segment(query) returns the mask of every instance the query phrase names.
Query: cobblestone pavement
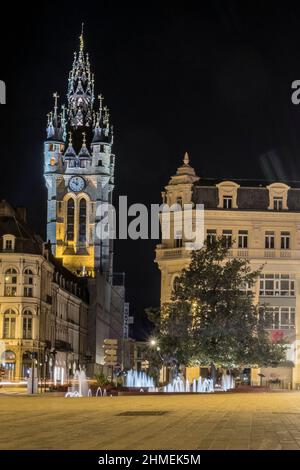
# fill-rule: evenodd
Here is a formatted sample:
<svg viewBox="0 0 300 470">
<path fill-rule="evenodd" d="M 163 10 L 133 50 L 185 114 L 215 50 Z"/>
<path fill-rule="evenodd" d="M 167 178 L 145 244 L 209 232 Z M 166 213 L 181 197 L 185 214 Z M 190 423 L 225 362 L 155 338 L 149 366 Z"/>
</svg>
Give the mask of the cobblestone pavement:
<svg viewBox="0 0 300 470">
<path fill-rule="evenodd" d="M 0 449 L 154 449 L 300 449 L 300 392 L 275 392 L 273 393 L 261 393 L 194 395 L 83 398 L 70 398 L 46 396 L 0 396 L 0 418 L 1 422 Z"/>
</svg>

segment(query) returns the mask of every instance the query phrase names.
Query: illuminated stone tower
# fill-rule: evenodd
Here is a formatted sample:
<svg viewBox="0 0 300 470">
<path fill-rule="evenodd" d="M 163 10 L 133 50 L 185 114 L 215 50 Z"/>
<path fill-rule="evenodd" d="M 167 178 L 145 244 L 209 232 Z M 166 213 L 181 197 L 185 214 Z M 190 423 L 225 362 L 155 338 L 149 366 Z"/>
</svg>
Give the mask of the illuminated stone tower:
<svg viewBox="0 0 300 470">
<path fill-rule="evenodd" d="M 107 240 L 102 242 L 96 235 L 96 226 L 100 218 L 99 206 L 104 203 L 111 202 L 114 185 L 114 169 L 115 157 L 112 152 L 113 132 L 107 107 L 103 107 L 103 95 L 98 95 L 99 105 L 95 106 L 94 87 L 94 77 L 91 71 L 88 54 L 84 50 L 83 31 L 80 37 L 80 45 L 78 55 L 75 51 L 73 64 L 68 80 L 67 105 L 58 106 L 59 95 L 54 92 L 54 110 L 48 114 L 47 138 L 44 144 L 44 174 L 48 191 L 47 238 L 51 244 L 53 253 L 57 258 L 61 258 L 65 267 L 79 275 L 95 276 L 96 270 L 111 275 L 112 271 L 112 244 Z"/>
</svg>

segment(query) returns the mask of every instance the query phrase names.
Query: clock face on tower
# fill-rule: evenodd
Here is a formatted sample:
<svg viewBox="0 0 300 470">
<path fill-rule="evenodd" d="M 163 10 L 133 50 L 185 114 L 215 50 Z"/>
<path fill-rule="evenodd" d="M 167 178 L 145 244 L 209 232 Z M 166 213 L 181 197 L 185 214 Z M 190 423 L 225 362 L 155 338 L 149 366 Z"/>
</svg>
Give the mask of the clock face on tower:
<svg viewBox="0 0 300 470">
<path fill-rule="evenodd" d="M 85 180 L 80 176 L 75 176 L 71 178 L 69 182 L 69 189 L 74 192 L 78 192 L 83 190 L 85 186 Z"/>
</svg>

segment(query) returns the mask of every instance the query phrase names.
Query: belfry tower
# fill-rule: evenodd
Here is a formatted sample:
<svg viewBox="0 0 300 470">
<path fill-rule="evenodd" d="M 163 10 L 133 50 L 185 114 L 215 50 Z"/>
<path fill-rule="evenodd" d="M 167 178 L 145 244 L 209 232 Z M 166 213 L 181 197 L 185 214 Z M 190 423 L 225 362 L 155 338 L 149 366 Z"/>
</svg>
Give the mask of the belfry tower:
<svg viewBox="0 0 300 470">
<path fill-rule="evenodd" d="M 74 54 L 73 65 L 68 77 L 67 105 L 59 106 L 59 94 L 54 93 L 54 109 L 48 115 L 47 138 L 44 144 L 44 173 L 48 194 L 47 207 L 47 238 L 51 244 L 53 254 L 62 260 L 65 267 L 79 275 L 95 276 L 97 271 L 112 275 L 112 242 L 108 240 L 103 241 L 97 237 L 96 227 L 101 217 L 99 207 L 104 203 L 111 203 L 114 184 L 114 171 L 115 157 L 112 152 L 113 134 L 108 108 L 103 105 L 103 96 L 99 94 L 96 106 L 94 91 L 94 76 L 91 71 L 88 53 L 84 49 L 83 30 L 80 36 L 79 52 Z"/>
</svg>

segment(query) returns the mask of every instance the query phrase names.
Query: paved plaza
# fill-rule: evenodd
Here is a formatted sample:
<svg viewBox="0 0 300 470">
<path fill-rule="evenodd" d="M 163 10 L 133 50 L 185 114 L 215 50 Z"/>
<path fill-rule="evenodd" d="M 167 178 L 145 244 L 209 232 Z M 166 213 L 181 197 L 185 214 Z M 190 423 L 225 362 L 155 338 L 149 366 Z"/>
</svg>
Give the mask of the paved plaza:
<svg viewBox="0 0 300 470">
<path fill-rule="evenodd" d="M 0 396 L 0 412 L 1 420 L 0 449 L 7 449 L 154 449 L 300 449 L 300 392 L 275 392 L 273 393 L 236 393 L 228 394 L 120 397 L 86 398 L 68 398 L 48 396 Z"/>
</svg>

